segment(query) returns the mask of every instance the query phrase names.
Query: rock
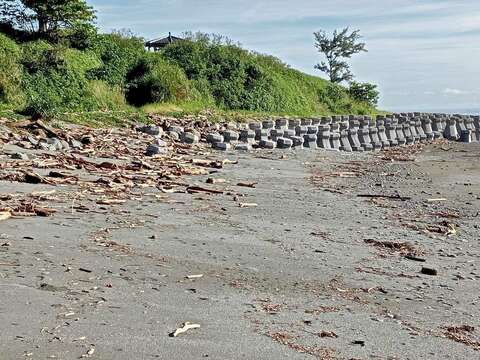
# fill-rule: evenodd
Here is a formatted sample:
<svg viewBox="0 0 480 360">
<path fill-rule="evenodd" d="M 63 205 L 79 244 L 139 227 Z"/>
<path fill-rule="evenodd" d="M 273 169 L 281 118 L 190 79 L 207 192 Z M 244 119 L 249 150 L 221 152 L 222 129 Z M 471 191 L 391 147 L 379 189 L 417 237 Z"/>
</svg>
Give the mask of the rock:
<svg viewBox="0 0 480 360">
<path fill-rule="evenodd" d="M 136 131 L 144 133 L 150 135 L 155 136 L 159 136 L 163 133 L 163 129 L 155 125 L 145 125 L 136 128 Z"/>
<path fill-rule="evenodd" d="M 294 136 L 290 138 L 292 141 L 292 146 L 296 148 L 302 148 L 304 143 L 304 137 L 302 136 Z"/>
<path fill-rule="evenodd" d="M 161 154 L 165 154 L 169 151 L 168 150 L 166 147 L 160 146 L 156 144 L 152 144 L 148 146 L 145 152 L 145 155 L 148 156 L 152 156 Z"/>
<path fill-rule="evenodd" d="M 169 132 L 174 132 L 178 134 L 179 135 L 183 133 L 184 131 L 184 129 L 182 127 L 178 126 L 170 126 L 168 129 Z"/>
<path fill-rule="evenodd" d="M 66 151 L 70 150 L 70 146 L 67 141 L 63 140 L 59 141 L 61 142 L 62 150 Z"/>
<path fill-rule="evenodd" d="M 70 146 L 75 149 L 82 149 L 83 147 L 82 143 L 79 141 L 75 139 L 71 139 L 70 142 Z"/>
<path fill-rule="evenodd" d="M 184 132 L 181 136 L 181 140 L 183 143 L 190 144 L 195 144 L 199 142 L 200 140 L 199 136 L 196 134 L 192 132 Z"/>
<path fill-rule="evenodd" d="M 10 155 L 11 159 L 22 160 L 29 160 L 29 158 L 27 154 L 18 152 Z"/>
<path fill-rule="evenodd" d="M 422 267 L 421 273 L 425 275 L 436 276 L 438 275 L 438 270 L 431 268 L 426 267 Z"/>
<path fill-rule="evenodd" d="M 89 135 L 86 135 L 82 137 L 81 140 L 80 140 L 83 145 L 88 145 L 92 144 L 94 140 L 93 136 Z"/>
<path fill-rule="evenodd" d="M 180 136 L 179 133 L 173 131 L 169 131 L 168 133 L 167 131 L 167 134 L 170 138 L 171 139 L 174 141 L 178 141 L 180 140 Z"/>
</svg>

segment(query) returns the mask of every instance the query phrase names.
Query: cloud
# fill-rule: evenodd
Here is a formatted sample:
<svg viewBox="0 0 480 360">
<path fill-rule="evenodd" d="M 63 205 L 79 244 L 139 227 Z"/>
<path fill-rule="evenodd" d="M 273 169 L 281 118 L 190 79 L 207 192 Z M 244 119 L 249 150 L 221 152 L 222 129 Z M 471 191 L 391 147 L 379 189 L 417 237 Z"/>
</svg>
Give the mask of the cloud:
<svg viewBox="0 0 480 360">
<path fill-rule="evenodd" d="M 275 55 L 293 67 L 312 74 L 322 75 L 312 67 L 321 58 L 313 46 L 313 32 L 321 28 L 328 30 L 349 26 L 353 29 L 360 29 L 370 53 L 353 57 L 351 63 L 358 80 L 377 83 L 382 93 L 381 106 L 386 109 L 401 106 L 413 106 L 423 105 L 431 107 L 458 106 L 460 100 L 464 102 L 461 106 L 480 103 L 480 95 L 476 87 L 480 80 L 480 69 L 477 62 L 480 56 L 480 0 L 334 0 L 227 0 L 87 0 L 99 10 L 98 24 L 105 32 L 115 28 L 129 28 L 135 33 L 146 38 L 155 38 L 171 32 L 177 35 L 187 30 L 221 33 L 241 43 L 248 49 Z"/>
<path fill-rule="evenodd" d="M 445 95 L 463 95 L 470 94 L 470 91 L 466 91 L 458 89 L 450 88 L 446 88 L 441 92 Z"/>
</svg>

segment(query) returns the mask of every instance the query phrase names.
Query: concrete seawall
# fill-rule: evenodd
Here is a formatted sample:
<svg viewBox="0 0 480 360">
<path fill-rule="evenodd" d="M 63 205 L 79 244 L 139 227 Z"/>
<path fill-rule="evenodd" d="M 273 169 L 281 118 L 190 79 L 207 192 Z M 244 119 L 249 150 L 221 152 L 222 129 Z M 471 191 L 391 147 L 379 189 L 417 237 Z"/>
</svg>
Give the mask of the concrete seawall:
<svg viewBox="0 0 480 360">
<path fill-rule="evenodd" d="M 213 148 L 220 150 L 236 149 L 245 151 L 253 148 L 280 149 L 300 148 L 333 150 L 342 151 L 377 151 L 387 148 L 412 144 L 444 138 L 453 141 L 459 141 L 468 143 L 480 141 L 480 116 L 454 114 L 418 113 L 399 113 L 387 115 L 379 115 L 375 117 L 355 115 L 289 119 L 285 118 L 238 124 L 230 124 L 224 129 L 215 129 L 207 134 L 206 138 Z"/>
</svg>

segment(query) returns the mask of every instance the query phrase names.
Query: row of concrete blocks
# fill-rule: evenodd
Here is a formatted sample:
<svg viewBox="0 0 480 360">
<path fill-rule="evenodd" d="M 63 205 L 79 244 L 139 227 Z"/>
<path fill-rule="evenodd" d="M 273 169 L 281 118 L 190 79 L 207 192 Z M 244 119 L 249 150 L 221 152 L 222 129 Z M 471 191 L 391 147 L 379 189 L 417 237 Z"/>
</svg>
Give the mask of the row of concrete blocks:
<svg viewBox="0 0 480 360">
<path fill-rule="evenodd" d="M 212 133 L 207 135 L 207 141 L 217 150 L 228 150 L 234 148 L 238 150 L 249 150 L 253 147 L 270 149 L 277 148 L 283 149 L 296 148 L 322 148 L 327 150 L 354 151 L 362 151 L 379 150 L 395 146 L 405 145 L 442 138 L 455 141 L 471 142 L 480 141 L 480 117 L 476 116 L 432 115 L 411 116 L 378 116 L 375 120 L 367 116 L 349 116 L 347 120 L 344 116 L 325 117 L 318 119 L 285 119 L 269 120 L 240 125 L 238 130 L 226 130 L 221 133 Z"/>
</svg>

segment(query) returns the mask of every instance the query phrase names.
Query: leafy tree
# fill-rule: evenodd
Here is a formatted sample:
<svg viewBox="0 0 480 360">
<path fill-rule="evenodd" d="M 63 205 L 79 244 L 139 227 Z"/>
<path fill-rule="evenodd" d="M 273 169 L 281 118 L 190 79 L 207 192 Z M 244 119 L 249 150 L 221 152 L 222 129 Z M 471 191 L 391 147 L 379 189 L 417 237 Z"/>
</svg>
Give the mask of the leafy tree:
<svg viewBox="0 0 480 360">
<path fill-rule="evenodd" d="M 348 27 L 340 31 L 335 30 L 332 37 L 330 38 L 325 31 L 321 30 L 314 33 L 315 39 L 315 47 L 325 56 L 326 60 L 316 65 L 315 68 L 325 73 L 329 76 L 331 82 L 336 83 L 340 83 L 344 81 L 351 81 L 354 77 L 354 76 L 350 69 L 350 65 L 343 59 L 348 59 L 352 57 L 352 55 L 362 52 L 367 52 L 365 43 L 359 42 L 361 36 L 358 29 L 349 34 L 349 29 Z"/>
<path fill-rule="evenodd" d="M 377 85 L 372 84 L 368 83 L 364 83 L 352 82 L 350 85 L 349 92 L 350 96 L 356 100 L 364 102 L 372 106 L 378 105 L 379 96 L 379 92 L 377 90 Z"/>
<path fill-rule="evenodd" d="M 8 24 L 25 31 L 43 34 L 54 32 L 60 29 L 66 29 L 75 27 L 81 24 L 90 24 L 95 18 L 95 13 L 92 7 L 88 5 L 84 0 L 2 0 L 0 7 L 0 23 Z"/>
</svg>

